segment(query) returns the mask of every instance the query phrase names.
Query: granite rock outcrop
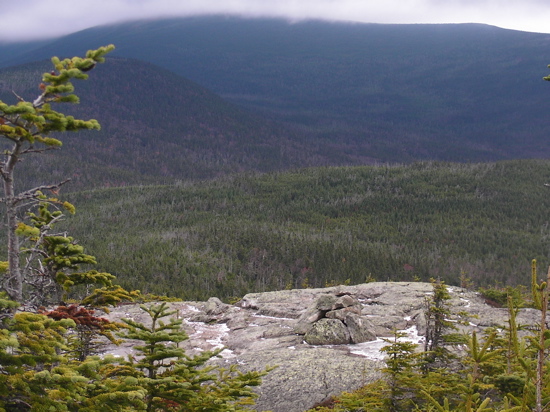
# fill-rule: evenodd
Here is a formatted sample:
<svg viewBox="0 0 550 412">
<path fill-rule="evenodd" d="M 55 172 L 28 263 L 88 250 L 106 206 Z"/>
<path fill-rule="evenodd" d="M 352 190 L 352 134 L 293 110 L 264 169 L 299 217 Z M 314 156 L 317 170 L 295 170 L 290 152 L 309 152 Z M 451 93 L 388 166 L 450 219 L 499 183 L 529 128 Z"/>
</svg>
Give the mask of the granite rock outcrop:
<svg viewBox="0 0 550 412">
<path fill-rule="evenodd" d="M 255 408 L 259 411 L 268 410 L 275 412 L 301 412 L 345 390 L 354 390 L 380 377 L 379 368 L 384 364 L 380 349 L 386 344 L 383 339 L 391 336 L 394 329 L 404 331 L 410 341 L 422 344 L 425 327 L 424 308 L 426 299 L 432 294 L 432 284 L 417 282 L 376 282 L 352 286 L 338 286 L 320 289 L 289 290 L 249 294 L 233 305 L 226 304 L 214 297 L 205 302 L 181 302 L 169 303 L 178 318 L 182 318 L 189 338 L 184 344 L 189 353 L 225 347 L 216 361 L 223 365 L 238 363 L 242 370 L 254 369 L 259 370 L 269 366 L 277 366 L 263 380 Z M 481 331 L 485 328 L 505 326 L 507 319 L 507 309 L 490 307 L 479 294 L 456 287 L 449 287 L 451 311 L 465 311 L 471 315 L 470 325 L 461 326 L 463 332 Z M 117 308 L 109 316 L 113 319 L 130 318 L 146 322 L 146 317 L 136 304 Z M 519 324 L 533 324 L 538 320 L 535 310 L 521 309 L 517 317 Z M 132 352 L 132 342 L 127 342 L 123 346 L 107 348 L 110 353 L 122 355 Z"/>
</svg>

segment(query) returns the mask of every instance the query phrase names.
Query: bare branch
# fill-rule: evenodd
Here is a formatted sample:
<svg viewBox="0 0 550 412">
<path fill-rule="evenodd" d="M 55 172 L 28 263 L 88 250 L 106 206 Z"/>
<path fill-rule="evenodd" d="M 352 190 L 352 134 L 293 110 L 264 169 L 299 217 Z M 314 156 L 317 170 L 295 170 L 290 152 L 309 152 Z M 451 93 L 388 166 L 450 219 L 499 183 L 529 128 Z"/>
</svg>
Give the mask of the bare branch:
<svg viewBox="0 0 550 412">
<path fill-rule="evenodd" d="M 45 102 L 45 93 L 43 93 L 33 101 L 33 107 L 36 108 L 42 106 Z"/>
<path fill-rule="evenodd" d="M 16 97 L 19 101 L 24 102 L 25 100 L 14 91 L 12 89 L 12 92 Z"/>
<path fill-rule="evenodd" d="M 60 149 L 58 147 L 54 147 L 48 146 L 49 147 L 40 148 L 38 149 L 33 147 L 29 147 L 29 148 L 22 151 L 21 154 L 34 153 L 41 153 L 52 150 L 56 150 Z"/>
</svg>

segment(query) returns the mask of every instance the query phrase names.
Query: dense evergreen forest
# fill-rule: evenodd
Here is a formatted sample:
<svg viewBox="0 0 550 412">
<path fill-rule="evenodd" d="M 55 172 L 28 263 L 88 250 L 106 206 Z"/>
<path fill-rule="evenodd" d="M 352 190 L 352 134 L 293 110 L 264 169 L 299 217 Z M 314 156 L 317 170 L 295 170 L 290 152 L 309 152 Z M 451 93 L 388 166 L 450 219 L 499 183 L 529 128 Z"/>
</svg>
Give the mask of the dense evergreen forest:
<svg viewBox="0 0 550 412">
<path fill-rule="evenodd" d="M 474 164 L 435 163 L 429 162 L 409 165 L 324 168 L 313 168 L 281 173 L 236 175 L 198 182 L 183 181 L 170 185 L 99 189 L 69 194 L 69 200 L 77 206 L 77 214 L 64 222 L 64 227 L 98 259 L 100 269 L 113 273 L 125 288 L 137 288 L 145 292 L 175 296 L 185 299 L 205 299 L 213 295 L 226 299 L 250 292 L 287 288 L 320 287 L 335 283 L 359 283 L 371 280 L 427 280 L 433 276 L 452 284 L 470 282 L 478 286 L 527 284 L 531 258 L 537 258 L 542 268 L 550 262 L 548 209 L 550 205 L 550 192 L 544 185 L 550 178 L 550 162 L 533 160 Z"/>
</svg>

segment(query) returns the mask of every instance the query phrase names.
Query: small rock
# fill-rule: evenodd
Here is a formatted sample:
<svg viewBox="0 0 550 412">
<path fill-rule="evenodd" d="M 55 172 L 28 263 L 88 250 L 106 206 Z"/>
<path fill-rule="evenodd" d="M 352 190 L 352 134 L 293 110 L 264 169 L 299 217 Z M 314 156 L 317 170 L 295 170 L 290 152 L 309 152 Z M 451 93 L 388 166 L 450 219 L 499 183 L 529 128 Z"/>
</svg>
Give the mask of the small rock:
<svg viewBox="0 0 550 412">
<path fill-rule="evenodd" d="M 320 311 L 329 311 L 333 309 L 335 304 L 342 298 L 338 299 L 337 300 L 336 296 L 328 294 L 323 294 L 318 297 L 318 298 L 315 304 L 315 308 Z"/>
<path fill-rule="evenodd" d="M 332 304 L 331 310 L 335 310 L 359 305 L 358 301 L 349 295 L 344 295 L 336 300 L 333 305 Z"/>
</svg>

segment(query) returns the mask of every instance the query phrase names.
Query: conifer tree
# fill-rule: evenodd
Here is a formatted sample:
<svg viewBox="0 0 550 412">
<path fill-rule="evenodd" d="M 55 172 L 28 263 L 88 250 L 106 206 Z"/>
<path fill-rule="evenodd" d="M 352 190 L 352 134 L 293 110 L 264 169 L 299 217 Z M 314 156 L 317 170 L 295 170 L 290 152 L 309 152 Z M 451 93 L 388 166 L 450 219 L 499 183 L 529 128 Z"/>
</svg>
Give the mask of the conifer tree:
<svg viewBox="0 0 550 412">
<path fill-rule="evenodd" d="M 82 270 L 81 265 L 91 266 L 96 264 L 96 258 L 85 253 L 84 248 L 65 232 L 54 232 L 55 225 L 65 217 L 61 210 L 50 211 L 50 208 L 58 206 L 51 199 L 39 202 L 36 213 L 29 211 L 30 220 L 28 225 L 20 221 L 17 232 L 21 240 L 21 247 L 20 252 L 24 260 L 22 273 L 24 284 L 26 288 L 24 305 L 27 310 L 35 310 L 40 307 L 60 303 L 68 298 L 71 291 L 81 286 L 79 299 L 83 305 L 94 307 L 103 307 L 116 304 L 123 300 L 133 300 L 137 295 L 138 291 L 128 292 L 114 284 L 115 276 L 109 273 L 99 272 L 93 269 L 87 270 Z M 98 288 L 90 291 L 90 287 Z M 45 196 L 38 195 L 41 199 Z M 72 298 L 77 297 L 73 294 Z"/>
<path fill-rule="evenodd" d="M 54 403 L 48 396 L 48 391 L 58 386 L 60 382 L 55 380 L 52 375 L 54 369 L 64 363 L 63 351 L 66 347 L 64 337 L 68 327 L 74 327 L 74 321 L 65 319 L 57 321 L 42 315 L 22 312 L 17 314 L 11 319 L 7 320 L 8 328 L 0 330 L 0 410 L 15 411 L 22 411 L 31 410 L 39 405 L 45 410 Z"/>
<path fill-rule="evenodd" d="M 382 369 L 387 378 L 387 383 L 389 391 L 386 401 L 389 412 L 397 412 L 405 410 L 409 410 L 412 406 L 412 401 L 418 386 L 419 376 L 415 373 L 415 369 L 418 365 L 419 355 L 416 351 L 417 344 L 401 340 L 406 336 L 404 332 L 394 331 L 394 336 L 392 340 L 384 339 L 388 344 L 380 350 L 388 356 L 385 361 L 386 367 Z"/>
<path fill-rule="evenodd" d="M 537 262 L 533 259 L 532 264 L 531 288 L 534 308 L 540 311 L 540 320 L 534 331 L 527 336 L 525 344 L 519 346 L 519 352 L 518 361 L 524 371 L 526 379 L 523 391 L 522 399 L 512 398 L 519 407 L 530 407 L 535 412 L 544 412 L 550 410 L 550 381 L 547 376 L 548 374 L 548 363 L 547 359 L 550 346 L 550 331 L 547 326 L 546 322 L 549 299 L 548 285 L 550 282 L 550 267 L 549 269 L 546 281 L 539 282 L 537 278 Z"/>
<path fill-rule="evenodd" d="M 55 70 L 43 76 L 40 96 L 30 103 L 17 96 L 19 103 L 11 106 L 0 101 L 0 135 L 7 143 L 0 166 L 8 228 L 8 262 L 0 262 L 0 411 L 98 411 L 161 411 L 216 412 L 247 411 L 256 396 L 252 389 L 267 371 L 241 373 L 235 366 L 225 369 L 205 364 L 220 351 L 206 352 L 190 358 L 178 344 L 187 338 L 179 320 L 164 321 L 172 314 L 164 304 L 141 308 L 151 316 L 151 325 L 127 320 L 124 338 L 142 341 L 135 348 L 137 357 L 125 360 L 109 356 L 104 357 L 90 356 L 96 349 L 96 337 L 100 335 L 114 342 L 113 330 L 117 326 L 95 315 L 93 309 L 77 305 L 62 305 L 45 313 L 14 312 L 23 305 L 36 310 L 38 306 L 63 299 L 72 288 L 84 285 L 86 290 L 80 304 L 94 307 L 111 305 L 137 295 L 113 284 L 113 275 L 92 270 L 82 270 L 81 265 L 95 265 L 95 258 L 85 253 L 83 247 L 65 233 L 56 233 L 54 228 L 64 217 L 63 210 L 74 213 L 74 205 L 44 194 L 47 190 L 56 192 L 65 182 L 41 186 L 15 194 L 14 168 L 24 156 L 61 146 L 61 142 L 50 133 L 100 128 L 96 120 L 78 120 L 53 110 L 54 104 L 66 102 L 78 103 L 71 80 L 87 78 L 87 74 L 114 46 L 87 52 L 86 58 L 52 59 Z M 27 211 L 27 221 L 21 218 L 21 210 Z M 101 286 L 90 292 L 87 288 L 91 285 Z"/>
<path fill-rule="evenodd" d="M 426 329 L 424 347 L 424 361 L 425 363 L 423 367 L 425 371 L 436 369 L 441 366 L 445 367 L 447 362 L 453 357 L 447 346 L 459 343 L 464 343 L 459 336 L 449 333 L 457 329 L 456 323 L 464 323 L 465 313 L 452 313 L 448 304 L 451 297 L 445 283 L 439 280 L 431 279 L 433 293 L 431 297 L 426 299 L 425 311 L 426 323 Z"/>
<path fill-rule="evenodd" d="M 61 146 L 62 142 L 57 137 L 52 137 L 53 133 L 91 129 L 99 129 L 99 123 L 95 120 L 81 120 L 54 110 L 58 103 L 78 103 L 79 99 L 74 93 L 73 79 L 84 79 L 88 77 L 87 72 L 94 68 L 96 64 L 104 62 L 106 54 L 115 48 L 111 45 L 88 51 L 85 58 L 76 57 L 62 60 L 56 57 L 52 58 L 54 69 L 49 73 L 44 73 L 41 83 L 37 85 L 41 92 L 34 101 L 27 101 L 14 92 L 18 103 L 11 105 L 0 100 L 0 136 L 3 140 L 4 151 L 0 166 L 0 177 L 2 181 L 3 195 L 1 199 L 5 206 L 7 233 L 8 262 L 1 277 L 1 288 L 8 293 L 9 297 L 16 302 L 23 303 L 24 277 L 20 264 L 21 255 L 18 237 L 26 227 L 21 227 L 18 212 L 21 208 L 28 208 L 30 204 L 43 201 L 43 193 L 47 190 L 56 192 L 66 181 L 41 186 L 16 193 L 15 169 L 22 159 L 32 154 L 39 153 Z M 70 210 L 70 204 L 63 204 Z"/>
<path fill-rule="evenodd" d="M 548 297 L 547 282 L 539 282 L 537 278 L 537 262 L 533 259 L 531 267 L 531 286 L 532 306 L 540 311 L 540 321 L 533 325 L 528 325 L 524 328 L 516 321 L 517 309 L 510 298 L 508 303 L 509 325 L 506 331 L 504 350 L 506 354 L 506 367 L 505 372 L 494 377 L 495 386 L 506 396 L 505 401 L 506 405 L 502 411 L 530 411 L 541 412 L 550 410 L 550 381 L 547 375 L 548 364 L 547 357 L 550 344 L 550 334 L 546 325 L 546 315 L 548 303 Z M 518 332 L 521 328 L 530 331 L 528 335 L 521 338 Z"/>
<path fill-rule="evenodd" d="M 134 410 L 153 411 L 223 412 L 238 411 L 248 411 L 246 405 L 250 406 L 257 395 L 252 391 L 252 387 L 259 385 L 262 377 L 268 371 L 240 373 L 235 367 L 224 369 L 205 364 L 221 351 L 205 352 L 193 357 L 188 356 L 178 344 L 189 338 L 181 328 L 182 321 L 171 318 L 165 323 L 164 319 L 175 313 L 169 310 L 166 303 L 148 307 L 142 304 L 141 309 L 151 317 L 151 324 L 147 325 L 128 319 L 124 319 L 127 329 L 122 337 L 142 342 L 134 347 L 135 356 L 130 356 L 128 360 L 108 365 L 103 374 L 107 378 L 100 383 L 107 388 L 122 387 L 130 382 L 132 391 L 138 390 L 143 394 L 141 406 Z M 99 393 L 95 397 L 103 397 L 106 393 Z"/>
<path fill-rule="evenodd" d="M 462 383 L 458 385 L 455 390 L 460 396 L 458 403 L 458 410 L 462 410 L 466 412 L 481 411 L 492 411 L 495 409 L 489 408 L 492 399 L 487 395 L 493 390 L 494 386 L 490 381 L 485 379 L 485 371 L 495 371 L 493 363 L 497 357 L 501 355 L 503 349 L 493 347 L 497 335 L 496 331 L 492 331 L 485 337 L 484 341 L 480 343 L 478 339 L 477 334 L 474 330 L 467 343 L 467 356 L 462 362 L 466 368 L 464 369 L 465 376 Z"/>
<path fill-rule="evenodd" d="M 74 304 L 67 306 L 59 306 L 52 310 L 42 313 L 48 317 L 56 320 L 67 319 L 74 321 L 75 325 L 74 329 L 76 333 L 67 336 L 68 356 L 79 361 L 83 361 L 89 356 L 96 354 L 100 348 L 104 346 L 109 342 L 113 344 L 117 344 L 121 342 L 114 337 L 114 331 L 119 330 L 119 324 L 110 321 L 104 317 L 96 316 L 94 310 L 88 309 Z"/>
</svg>

